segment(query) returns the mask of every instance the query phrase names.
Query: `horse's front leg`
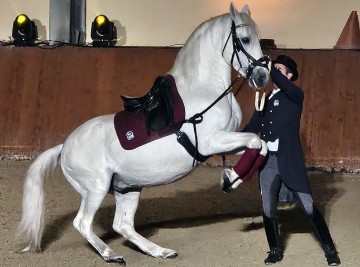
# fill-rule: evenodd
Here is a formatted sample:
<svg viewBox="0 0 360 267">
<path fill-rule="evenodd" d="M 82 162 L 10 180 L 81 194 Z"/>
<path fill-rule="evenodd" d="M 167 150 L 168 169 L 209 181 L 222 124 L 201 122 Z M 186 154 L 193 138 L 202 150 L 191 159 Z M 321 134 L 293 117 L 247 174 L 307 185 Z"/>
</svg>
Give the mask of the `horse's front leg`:
<svg viewBox="0 0 360 267">
<path fill-rule="evenodd" d="M 267 152 L 267 146 L 265 142 L 261 140 L 262 145 L 261 149 L 257 155 L 257 150 L 246 148 L 242 156 L 237 163 L 233 168 L 224 168 L 220 183 L 221 188 L 224 192 L 228 193 L 235 189 L 243 182 L 250 180 L 254 174 L 257 169 L 261 166 L 265 159 Z"/>
<path fill-rule="evenodd" d="M 250 179 L 263 162 L 267 153 L 267 148 L 266 143 L 262 140 L 255 134 L 251 133 L 235 132 L 236 133 L 229 132 L 215 133 L 211 143 L 213 148 L 219 149 L 223 145 L 224 152 L 229 152 L 234 150 L 239 149 L 245 148 L 244 152 L 242 156 L 237 163 L 233 168 L 225 168 L 221 180 L 221 187 L 224 192 L 229 192 L 239 186 L 239 184 Z"/>
</svg>

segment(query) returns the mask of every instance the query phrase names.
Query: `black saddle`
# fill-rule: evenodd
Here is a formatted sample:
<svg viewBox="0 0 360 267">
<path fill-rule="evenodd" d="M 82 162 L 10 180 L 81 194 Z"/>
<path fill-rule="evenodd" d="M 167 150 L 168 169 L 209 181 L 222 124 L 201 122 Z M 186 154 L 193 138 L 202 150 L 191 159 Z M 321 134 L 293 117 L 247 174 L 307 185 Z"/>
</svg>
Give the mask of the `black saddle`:
<svg viewBox="0 0 360 267">
<path fill-rule="evenodd" d="M 173 120 L 174 112 L 174 101 L 170 86 L 165 76 L 158 76 L 155 81 L 154 84 L 148 93 L 142 97 L 134 98 L 123 96 L 121 96 L 125 110 L 131 112 L 143 112 L 145 117 L 145 121 L 148 134 L 150 133 L 150 130 L 159 132 L 163 130 L 168 127 Z"/>
</svg>

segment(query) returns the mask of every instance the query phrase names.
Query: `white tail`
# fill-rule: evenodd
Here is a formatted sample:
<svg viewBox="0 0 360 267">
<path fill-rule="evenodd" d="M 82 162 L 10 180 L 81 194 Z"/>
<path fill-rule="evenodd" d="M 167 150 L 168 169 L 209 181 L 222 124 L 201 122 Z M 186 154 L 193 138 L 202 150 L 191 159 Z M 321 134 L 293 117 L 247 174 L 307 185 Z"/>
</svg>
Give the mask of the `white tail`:
<svg viewBox="0 0 360 267">
<path fill-rule="evenodd" d="M 26 246 L 22 251 L 41 251 L 41 240 L 44 224 L 44 186 L 43 186 L 45 177 L 48 177 L 52 175 L 58 163 L 58 160 L 62 150 L 63 144 L 54 147 L 40 154 L 34 162 L 30 166 L 25 179 L 23 192 L 22 211 L 22 215 L 21 220 L 18 226 L 17 233 L 18 237 L 23 236 L 26 242 Z"/>
</svg>

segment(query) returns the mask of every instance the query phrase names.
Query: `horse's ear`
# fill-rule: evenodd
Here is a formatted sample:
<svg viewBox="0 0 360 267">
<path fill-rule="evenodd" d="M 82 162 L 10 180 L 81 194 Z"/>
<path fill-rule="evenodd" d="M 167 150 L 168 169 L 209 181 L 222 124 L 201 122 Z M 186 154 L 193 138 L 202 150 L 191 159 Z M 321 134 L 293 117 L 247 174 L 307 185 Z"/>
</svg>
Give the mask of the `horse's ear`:
<svg viewBox="0 0 360 267">
<path fill-rule="evenodd" d="M 232 3 L 234 2 L 231 2 L 230 9 L 230 16 L 234 22 L 235 20 L 235 19 L 239 14 L 239 13 L 236 8 L 234 4 Z"/>
<path fill-rule="evenodd" d="M 235 22 L 235 18 L 239 15 L 239 13 L 236 8 L 234 4 L 232 3 L 234 2 L 231 2 L 230 9 L 230 15 L 233 21 L 234 20 Z M 247 15 L 251 16 L 250 11 L 250 9 L 248 5 L 247 4 L 242 8 L 241 12 L 244 13 L 248 14 Z"/>
<path fill-rule="evenodd" d="M 251 16 L 250 9 L 248 5 L 246 4 L 243 8 L 241 12 L 248 14 L 250 16 Z"/>
</svg>

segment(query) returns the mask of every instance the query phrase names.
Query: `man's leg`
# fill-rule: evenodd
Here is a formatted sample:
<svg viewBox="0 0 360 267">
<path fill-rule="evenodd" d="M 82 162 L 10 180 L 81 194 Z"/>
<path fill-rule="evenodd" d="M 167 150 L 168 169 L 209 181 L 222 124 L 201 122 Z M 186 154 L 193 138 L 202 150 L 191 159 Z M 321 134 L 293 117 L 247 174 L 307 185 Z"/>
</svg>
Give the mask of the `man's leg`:
<svg viewBox="0 0 360 267">
<path fill-rule="evenodd" d="M 308 215 L 317 236 L 324 250 L 326 259 L 327 259 L 328 265 L 332 266 L 336 266 L 341 263 L 330 233 L 327 225 L 321 213 L 316 207 L 313 202 L 312 196 L 310 194 L 298 192 L 294 192 L 295 197 L 297 198 L 303 209 L 306 214 Z"/>
<path fill-rule="evenodd" d="M 267 257 L 264 261 L 265 264 L 272 264 L 281 261 L 283 257 L 283 252 L 280 240 L 279 235 L 278 227 L 276 218 L 277 210 L 277 202 L 278 194 L 281 182 L 280 177 L 278 174 L 277 158 L 270 156 L 264 167 L 260 173 L 260 184 L 262 201 L 263 209 L 263 217 L 264 227 L 268 243 L 270 250 Z"/>
</svg>

